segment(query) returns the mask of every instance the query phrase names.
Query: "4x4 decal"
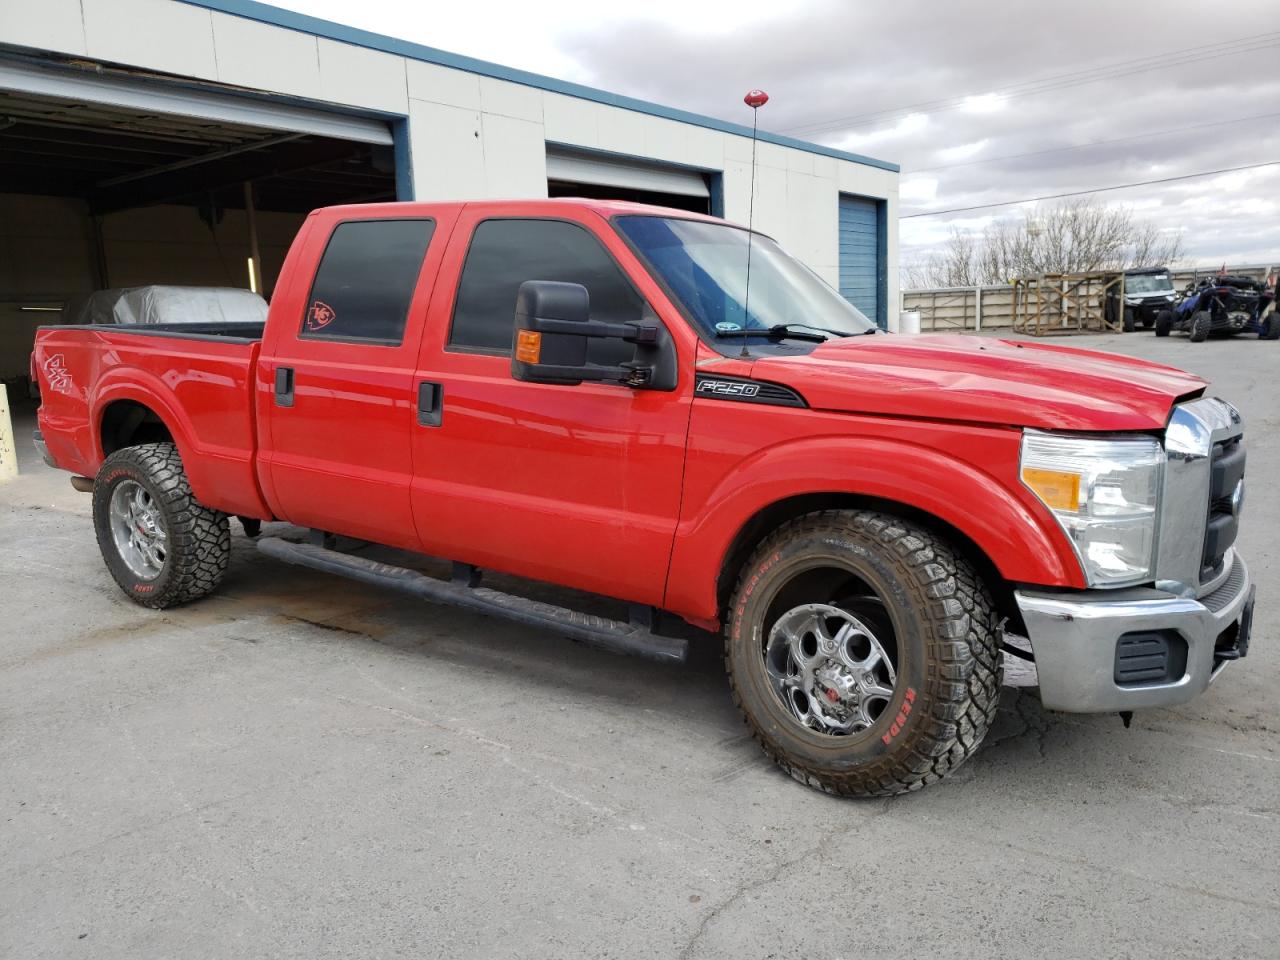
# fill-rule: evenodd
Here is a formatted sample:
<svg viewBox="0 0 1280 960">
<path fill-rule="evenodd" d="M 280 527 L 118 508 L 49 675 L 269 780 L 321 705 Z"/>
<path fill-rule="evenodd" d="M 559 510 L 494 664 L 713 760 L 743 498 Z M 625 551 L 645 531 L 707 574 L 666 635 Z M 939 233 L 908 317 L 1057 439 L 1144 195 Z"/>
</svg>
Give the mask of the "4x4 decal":
<svg viewBox="0 0 1280 960">
<path fill-rule="evenodd" d="M 65 356 L 59 353 L 50 356 L 45 360 L 43 366 L 48 386 L 50 390 L 70 396 L 77 396 L 78 392 L 76 388 L 72 377 L 66 366 Z"/>
</svg>

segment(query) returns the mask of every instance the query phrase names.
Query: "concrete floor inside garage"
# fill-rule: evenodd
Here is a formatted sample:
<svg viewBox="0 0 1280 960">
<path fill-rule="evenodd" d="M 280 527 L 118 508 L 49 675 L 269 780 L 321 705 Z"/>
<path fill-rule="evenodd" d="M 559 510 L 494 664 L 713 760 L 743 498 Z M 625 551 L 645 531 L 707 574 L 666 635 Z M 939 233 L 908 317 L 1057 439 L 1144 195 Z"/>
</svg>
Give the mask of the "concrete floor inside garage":
<svg viewBox="0 0 1280 960">
<path fill-rule="evenodd" d="M 777 772 L 750 739 L 730 700 L 716 649 L 698 649 L 685 667 L 661 666 L 595 652 L 545 633 L 426 604 L 266 560 L 237 534 L 231 571 L 220 594 L 193 606 L 156 613 L 130 604 L 106 573 L 93 538 L 88 499 L 37 460 L 28 442 L 31 408 L 18 407 L 21 477 L 0 489 L 0 953 L 8 957 L 540 957 L 999 957 L 1274 957 L 1280 933 L 1280 626 L 1275 578 L 1280 505 L 1268 487 L 1280 467 L 1278 346 L 1252 340 L 1199 343 L 1135 334 L 1064 340 L 1183 366 L 1207 378 L 1246 415 L 1251 485 L 1241 546 L 1260 583 L 1253 651 L 1189 705 L 1138 714 L 1127 732 L 1117 717 L 1046 714 L 1029 691 L 1007 689 L 998 721 L 980 753 L 951 780 L 912 796 L 869 802 L 832 800 Z"/>
</svg>

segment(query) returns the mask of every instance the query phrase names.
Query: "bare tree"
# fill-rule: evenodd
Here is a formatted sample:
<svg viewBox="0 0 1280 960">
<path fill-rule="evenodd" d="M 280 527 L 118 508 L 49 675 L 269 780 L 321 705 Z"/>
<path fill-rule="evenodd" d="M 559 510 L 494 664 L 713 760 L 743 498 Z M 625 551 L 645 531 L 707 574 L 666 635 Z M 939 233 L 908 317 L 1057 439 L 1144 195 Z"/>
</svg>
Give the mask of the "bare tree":
<svg viewBox="0 0 1280 960">
<path fill-rule="evenodd" d="M 934 251 L 923 258 L 906 265 L 903 270 L 905 287 L 911 289 L 945 286 L 971 286 L 979 283 L 978 275 L 979 240 L 970 232 L 953 228 L 946 245 L 941 251 Z"/>
<path fill-rule="evenodd" d="M 1128 208 L 1107 208 L 1093 199 L 1066 201 L 1043 212 L 1025 213 L 1020 221 L 995 221 L 976 237 L 971 231 L 954 230 L 943 249 L 906 267 L 904 280 L 912 288 L 997 284 L 1045 273 L 1068 273 L 1174 264 L 1183 256 L 1181 235 L 1163 232 L 1152 223 L 1136 219 Z"/>
</svg>

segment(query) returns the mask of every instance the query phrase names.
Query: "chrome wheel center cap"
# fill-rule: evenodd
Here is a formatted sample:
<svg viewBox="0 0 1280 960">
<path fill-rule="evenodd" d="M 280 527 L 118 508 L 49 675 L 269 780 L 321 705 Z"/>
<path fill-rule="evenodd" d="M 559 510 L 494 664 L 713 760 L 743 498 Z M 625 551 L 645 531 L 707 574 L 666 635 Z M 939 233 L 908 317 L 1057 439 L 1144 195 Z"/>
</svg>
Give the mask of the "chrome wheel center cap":
<svg viewBox="0 0 1280 960">
<path fill-rule="evenodd" d="M 135 481 L 123 480 L 113 491 L 108 510 L 112 538 L 119 556 L 134 575 L 143 580 L 152 580 L 159 576 L 164 566 L 167 555 L 167 531 L 158 505 L 147 490 Z"/>
<path fill-rule="evenodd" d="M 830 604 L 806 604 L 787 611 L 775 623 L 764 652 L 766 670 L 777 697 L 799 723 L 811 730 L 830 735 L 847 735 L 861 732 L 872 726 L 891 700 L 896 682 L 896 668 L 877 637 L 866 624 L 847 611 Z"/>
</svg>

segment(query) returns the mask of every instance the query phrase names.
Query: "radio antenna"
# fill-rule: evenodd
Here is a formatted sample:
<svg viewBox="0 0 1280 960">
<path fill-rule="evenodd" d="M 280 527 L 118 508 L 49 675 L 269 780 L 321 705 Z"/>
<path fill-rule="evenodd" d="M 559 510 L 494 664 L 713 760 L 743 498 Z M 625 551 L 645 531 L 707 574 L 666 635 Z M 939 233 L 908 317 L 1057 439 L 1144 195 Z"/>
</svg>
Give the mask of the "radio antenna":
<svg viewBox="0 0 1280 960">
<path fill-rule="evenodd" d="M 758 109 L 769 101 L 768 94 L 758 89 L 754 89 L 745 94 L 744 101 L 753 110 L 751 178 L 749 196 L 748 241 L 746 271 L 746 286 L 744 297 L 743 339 L 740 357 L 749 359 L 748 332 L 750 320 L 749 307 L 751 261 L 752 255 L 753 231 L 754 198 L 756 179 L 756 154 Z"/>
</svg>

